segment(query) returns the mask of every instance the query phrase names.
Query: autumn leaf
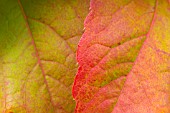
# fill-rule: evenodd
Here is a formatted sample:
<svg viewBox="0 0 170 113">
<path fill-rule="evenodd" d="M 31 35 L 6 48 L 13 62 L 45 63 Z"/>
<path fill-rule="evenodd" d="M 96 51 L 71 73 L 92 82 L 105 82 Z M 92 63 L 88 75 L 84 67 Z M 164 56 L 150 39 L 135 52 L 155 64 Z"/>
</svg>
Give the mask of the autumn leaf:
<svg viewBox="0 0 170 113">
<path fill-rule="evenodd" d="M 0 113 L 71 113 L 74 111 L 75 103 L 72 97 L 72 93 L 71 92 L 73 80 L 77 70 L 77 63 L 75 57 L 75 53 L 77 48 L 77 44 L 83 32 L 83 23 L 87 13 L 89 9 L 89 0 L 20 0 L 1 0 L 0 3 Z"/>
<path fill-rule="evenodd" d="M 74 82 L 73 91 L 73 95 L 76 101 L 75 113 L 147 113 L 169 113 L 170 103 L 170 34 L 170 2 L 167 0 L 91 0 L 90 12 L 85 21 L 85 31 L 79 43 L 77 54 L 77 59 L 79 64 L 79 68 Z"/>
</svg>

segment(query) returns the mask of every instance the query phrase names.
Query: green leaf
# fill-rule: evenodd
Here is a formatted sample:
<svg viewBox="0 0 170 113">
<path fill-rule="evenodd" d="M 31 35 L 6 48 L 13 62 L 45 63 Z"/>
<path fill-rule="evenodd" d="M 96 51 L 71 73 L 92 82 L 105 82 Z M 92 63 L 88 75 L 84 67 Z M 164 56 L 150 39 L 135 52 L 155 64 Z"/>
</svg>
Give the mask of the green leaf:
<svg viewBox="0 0 170 113">
<path fill-rule="evenodd" d="M 75 57 L 75 53 L 77 48 L 77 44 L 83 32 L 83 24 L 85 17 L 88 12 L 89 6 L 89 0 L 20 0 L 1 0 L 0 3 L 0 91 L 0 112 L 3 113 L 61 113 L 71 113 L 74 111 L 75 103 L 72 97 L 71 91 L 72 87 L 72 83 L 77 70 L 77 65 Z"/>
</svg>

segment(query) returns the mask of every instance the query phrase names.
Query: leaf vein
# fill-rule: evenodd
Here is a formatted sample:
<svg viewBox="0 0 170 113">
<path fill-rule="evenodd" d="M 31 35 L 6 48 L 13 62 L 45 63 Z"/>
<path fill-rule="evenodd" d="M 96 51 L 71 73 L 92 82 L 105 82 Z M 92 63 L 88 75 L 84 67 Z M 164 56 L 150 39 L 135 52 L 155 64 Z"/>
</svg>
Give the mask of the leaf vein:
<svg viewBox="0 0 170 113">
<path fill-rule="evenodd" d="M 42 65 L 38 51 L 36 45 L 31 31 L 28 23 L 28 19 L 25 13 L 21 3 L 20 0 L 18 0 L 18 3 L 20 8 L 25 21 L 26 26 L 28 30 L 29 34 L 32 39 L 32 43 L 35 50 L 36 56 L 38 61 L 37 61 L 41 70 L 42 74 L 44 78 L 44 82 L 46 86 L 47 90 L 48 91 L 51 102 L 51 105 L 52 103 L 54 110 L 55 108 L 55 103 L 54 105 L 52 98 L 50 90 L 49 92 L 49 87 L 45 76 L 46 76 Z"/>
</svg>

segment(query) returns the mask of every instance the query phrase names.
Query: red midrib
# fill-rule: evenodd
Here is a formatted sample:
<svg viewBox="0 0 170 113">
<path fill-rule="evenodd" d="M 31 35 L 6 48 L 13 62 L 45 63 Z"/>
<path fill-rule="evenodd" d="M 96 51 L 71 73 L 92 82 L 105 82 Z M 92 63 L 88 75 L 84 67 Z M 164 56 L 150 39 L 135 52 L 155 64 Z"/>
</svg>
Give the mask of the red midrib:
<svg viewBox="0 0 170 113">
<path fill-rule="evenodd" d="M 54 109 L 55 111 L 55 105 L 52 99 L 52 96 L 49 89 L 48 82 L 47 83 L 45 72 L 42 65 L 41 60 L 39 55 L 38 50 L 35 43 L 32 33 L 28 24 L 28 20 L 23 8 L 21 3 L 20 0 L 18 0 L 18 3 L 20 7 L 22 14 L 25 20 L 26 26 L 28 30 L 29 34 L 30 35 L 32 39 L 32 43 L 36 54 L 36 57 L 38 61 L 37 61 L 41 70 L 42 74 L 44 78 L 44 82 L 47 88 L 50 98 L 51 103 L 52 103 Z"/>
<path fill-rule="evenodd" d="M 149 29 L 147 35 L 146 33 L 146 37 L 145 42 L 144 40 L 142 47 L 140 49 L 139 54 L 144 47 L 143 46 L 143 44 L 144 46 L 150 34 L 150 32 L 152 29 L 155 22 L 156 16 L 156 11 L 158 3 L 158 0 L 155 1 L 155 6 L 153 15 Z M 139 58 L 140 57 L 137 57 L 132 67 L 134 67 L 134 64 L 135 66 L 137 62 Z M 117 98 L 118 101 L 121 94 L 122 91 L 123 91 L 123 87 L 122 90 L 120 93 L 119 98 L 118 96 L 118 100 Z M 126 80 L 124 84 L 125 85 L 127 80 Z M 117 104 L 117 102 L 115 106 L 116 108 Z M 145 94 L 147 97 L 146 91 Z M 113 110 L 114 112 L 114 107 Z M 138 54 L 138 56 L 139 56 L 139 55 Z M 150 101 L 149 100 L 149 102 L 150 102 Z M 151 103 L 150 104 L 151 106 Z"/>
</svg>

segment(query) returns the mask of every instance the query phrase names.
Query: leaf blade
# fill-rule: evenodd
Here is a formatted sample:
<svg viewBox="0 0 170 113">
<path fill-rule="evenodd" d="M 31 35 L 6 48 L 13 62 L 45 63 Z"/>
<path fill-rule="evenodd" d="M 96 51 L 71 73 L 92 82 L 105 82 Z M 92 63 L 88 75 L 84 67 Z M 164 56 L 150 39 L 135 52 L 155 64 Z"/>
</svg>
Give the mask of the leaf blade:
<svg viewBox="0 0 170 113">
<path fill-rule="evenodd" d="M 109 87 L 109 83 L 114 81 L 115 75 L 119 75 L 120 71 L 124 70 L 123 67 L 118 69 L 117 71 L 106 72 L 111 74 L 110 75 L 105 73 L 109 68 L 113 67 L 119 63 L 132 62 L 133 65 L 127 65 L 128 72 L 126 73 L 129 77 L 129 73 L 133 66 L 136 59 L 140 53 L 140 48 L 143 44 L 143 42 L 146 38 L 150 30 L 150 26 L 152 23 L 152 17 L 154 17 L 154 13 L 155 1 L 128 1 L 125 6 L 120 2 L 124 2 L 123 0 L 119 2 L 123 6 L 116 4 L 116 0 L 115 1 L 107 0 L 103 1 L 93 0 L 91 2 L 91 11 L 85 21 L 85 26 L 86 30 L 82 38 L 79 43 L 78 54 L 77 60 L 78 60 L 80 66 L 74 83 L 73 90 L 73 95 L 77 103 L 75 112 L 79 113 L 80 112 L 103 112 L 109 112 L 111 111 L 109 107 L 108 108 L 109 111 L 107 111 L 107 107 L 103 108 L 101 107 L 108 106 L 114 107 L 117 100 L 112 101 L 110 101 L 110 106 L 108 102 L 107 102 L 102 105 L 99 101 L 100 101 L 101 97 L 96 97 L 103 88 L 102 82 L 107 78 L 106 87 Z M 115 6 L 118 10 L 114 13 L 110 13 L 108 9 L 103 6 L 107 4 L 113 4 L 109 8 L 115 11 Z M 103 11 L 109 13 L 109 15 L 104 15 Z M 97 104 L 101 106 L 97 110 L 96 108 Z M 119 89 L 119 94 L 121 95 L 121 89 Z M 104 95 L 105 95 L 108 100 L 106 91 Z M 119 95 L 115 95 L 118 100 Z M 165 49 L 169 46 L 166 44 Z M 98 103 L 94 105 L 91 103 Z M 140 39 L 138 42 L 135 40 Z M 124 46 L 127 44 L 129 46 Z M 121 112 L 120 110 L 116 112 Z M 134 46 L 136 43 L 136 47 Z M 104 53 L 104 55 L 100 53 Z M 165 41 L 168 42 L 168 40 Z"/>
<path fill-rule="evenodd" d="M 88 0 L 76 0 L 68 2 L 69 1 L 37 1 L 23 0 L 20 2 L 19 0 L 9 1 L 3 0 L 0 4 L 2 10 L 0 12 L 0 20 L 3 22 L 0 25 L 1 32 L 0 43 L 0 57 L 1 61 L 0 66 L 2 67 L 0 71 L 1 76 L 0 80 L 2 81 L 0 88 L 4 92 L 0 93 L 0 105 L 2 105 L 0 112 L 19 112 L 24 113 L 28 112 L 35 113 L 52 113 L 56 112 L 61 113 L 69 113 L 73 112 L 75 104 L 71 93 L 72 82 L 77 69 L 75 57 L 75 52 L 77 48 L 77 44 L 83 31 L 83 21 L 88 10 Z M 77 11 L 80 7 L 81 11 Z M 69 37 L 73 37 L 72 41 Z M 66 30 L 64 28 L 65 26 Z"/>
</svg>

